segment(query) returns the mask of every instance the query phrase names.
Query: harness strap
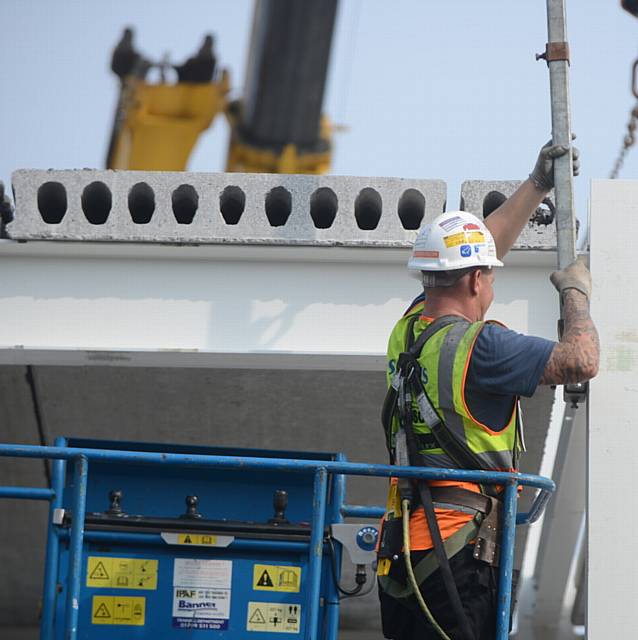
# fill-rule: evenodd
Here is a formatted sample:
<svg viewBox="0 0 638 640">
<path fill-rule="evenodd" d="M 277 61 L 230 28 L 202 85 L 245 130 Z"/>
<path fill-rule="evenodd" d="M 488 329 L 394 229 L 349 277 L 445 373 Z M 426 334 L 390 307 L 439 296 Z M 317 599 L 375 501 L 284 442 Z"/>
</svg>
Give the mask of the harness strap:
<svg viewBox="0 0 638 640">
<path fill-rule="evenodd" d="M 468 321 L 458 316 L 443 316 L 431 324 L 420 336 L 409 352 L 418 358 L 426 342 L 432 334 L 427 335 L 430 328 L 434 328 L 433 334 L 441 326 L 433 327 L 442 321 L 443 327 L 454 324 L 450 331 L 446 335 L 442 345 L 438 369 L 439 389 L 443 418 L 436 413 L 428 396 L 420 376 L 412 376 L 410 382 L 415 398 L 422 401 L 418 404 L 423 415 L 431 419 L 427 420 L 431 432 L 441 448 L 456 464 L 459 468 L 474 469 L 485 469 L 483 462 L 471 449 L 457 439 L 451 427 L 455 427 L 457 431 L 463 432 L 463 420 L 453 409 L 446 408 L 453 406 L 453 391 L 452 370 L 454 363 L 454 358 L 459 343 L 467 329 Z M 496 489 L 489 485 L 481 485 L 482 492 L 495 497 Z M 422 404 L 428 404 L 431 411 L 427 414 L 423 414 Z M 433 412 L 437 419 L 431 420 Z"/>
<path fill-rule="evenodd" d="M 449 563 L 449 557 L 446 551 L 436 516 L 430 488 L 426 481 L 417 481 L 417 487 L 434 547 L 435 560 L 441 571 L 441 576 L 452 608 L 462 629 L 462 635 L 465 640 L 475 640 L 475 636 L 464 608 Z"/>
<path fill-rule="evenodd" d="M 490 513 L 492 506 L 491 500 L 486 496 L 479 493 L 456 487 L 430 487 L 431 495 L 435 503 L 445 503 L 451 505 L 465 507 L 475 512 L 479 512 L 485 515 Z"/>
<path fill-rule="evenodd" d="M 420 408 L 436 439 L 436 434 L 433 428 L 435 424 L 445 429 L 441 419 L 428 398 L 421 380 L 418 357 L 426 342 L 438 331 L 450 325 L 460 323 L 467 324 L 466 320 L 457 316 L 442 316 L 430 324 L 419 336 L 415 343 L 411 344 L 413 337 L 413 325 L 409 327 L 407 352 L 401 355 L 404 360 L 398 364 L 399 374 L 406 375 L 406 381 L 412 393 L 410 397 L 421 398 Z M 434 558 L 441 571 L 442 579 L 452 608 L 461 627 L 464 640 L 475 640 L 475 635 L 464 608 L 453 576 L 435 512 L 430 486 L 426 481 L 416 481 L 416 485 L 434 547 Z M 403 429 L 406 437 L 411 465 L 417 465 L 421 462 L 413 425 L 411 406 L 403 417 L 404 424 Z M 404 370 L 403 366 L 410 366 L 409 372 Z"/>
<path fill-rule="evenodd" d="M 454 315 L 447 315 L 436 318 L 421 334 L 415 342 L 413 330 L 408 331 L 406 349 L 414 356 L 418 357 L 428 339 L 441 329 L 453 324 L 462 323 L 469 323 L 467 319 Z M 415 321 L 411 320 L 410 325 L 410 329 L 412 329 Z"/>
<path fill-rule="evenodd" d="M 452 557 L 462 550 L 461 549 L 475 539 L 478 531 L 479 524 L 473 518 L 443 543 L 446 555 Z M 399 599 L 409 598 L 412 594 L 412 589 L 410 585 L 405 585 L 394 579 L 386 575 L 387 576 L 378 576 L 379 583 L 384 592 L 393 597 Z M 414 572 L 418 583 L 421 584 L 434 573 L 435 570 L 439 568 L 439 564 L 434 553 L 427 553 L 414 567 Z M 480 519 L 479 515 L 476 519 Z"/>
<path fill-rule="evenodd" d="M 438 331 L 452 324 L 468 322 L 464 319 L 458 316 L 451 315 L 439 317 L 423 331 L 415 342 L 414 335 L 414 326 L 420 317 L 415 313 L 408 322 L 405 353 L 414 364 L 414 367 L 420 368 L 418 364 L 418 357 L 426 341 Z M 393 463 L 392 456 L 392 446 L 391 441 L 392 419 L 398 409 L 398 377 L 400 373 L 399 366 L 404 363 L 401 359 L 397 363 L 397 371 L 385 397 L 381 413 L 381 421 L 391 464 Z M 419 381 L 413 384 L 414 397 L 417 402 L 424 417 L 428 419 L 428 423 L 442 422 L 420 383 L 420 375 Z M 447 452 L 441 445 L 431 426 L 432 432 L 440 448 Z M 459 466 L 464 466 L 453 455 L 449 454 Z"/>
</svg>

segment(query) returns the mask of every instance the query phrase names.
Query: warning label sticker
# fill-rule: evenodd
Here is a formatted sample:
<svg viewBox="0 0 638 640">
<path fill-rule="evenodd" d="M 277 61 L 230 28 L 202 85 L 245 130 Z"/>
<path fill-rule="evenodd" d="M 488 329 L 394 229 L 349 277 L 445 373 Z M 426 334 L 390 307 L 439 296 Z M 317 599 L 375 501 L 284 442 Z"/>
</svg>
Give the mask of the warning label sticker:
<svg viewBox="0 0 638 640">
<path fill-rule="evenodd" d="M 232 567 L 232 561 L 220 560 L 175 559 L 174 563 L 172 619 L 174 628 L 220 630 L 227 630 L 230 614 Z"/>
<path fill-rule="evenodd" d="M 293 566 L 282 566 L 255 564 L 253 571 L 253 590 L 288 592 L 295 593 L 300 592 L 301 578 L 301 567 Z"/>
<path fill-rule="evenodd" d="M 141 626 L 145 625 L 145 605 L 146 601 L 145 597 L 94 596 L 92 602 L 92 609 L 91 620 L 92 624 L 130 625 Z"/>
<path fill-rule="evenodd" d="M 480 231 L 465 231 L 444 237 L 445 244 L 448 248 L 468 243 L 481 243 L 485 242 L 485 235 Z"/>
<path fill-rule="evenodd" d="M 234 540 L 233 536 L 214 535 L 209 534 L 183 533 L 161 532 L 161 537 L 167 544 L 176 545 L 201 546 L 214 547 L 228 547 Z"/>
<path fill-rule="evenodd" d="M 178 534 L 178 544 L 192 544 L 204 546 L 216 546 L 217 541 L 217 537 L 212 535 L 206 534 L 192 534 L 188 533 L 186 534 Z"/>
<path fill-rule="evenodd" d="M 89 556 L 87 566 L 87 575 L 86 586 L 96 588 L 116 588 L 157 590 L 158 559 L 146 559 L 111 557 Z"/>
<path fill-rule="evenodd" d="M 288 603 L 249 602 L 247 610 L 247 619 L 246 630 L 251 631 L 288 633 L 300 633 L 301 605 Z"/>
</svg>

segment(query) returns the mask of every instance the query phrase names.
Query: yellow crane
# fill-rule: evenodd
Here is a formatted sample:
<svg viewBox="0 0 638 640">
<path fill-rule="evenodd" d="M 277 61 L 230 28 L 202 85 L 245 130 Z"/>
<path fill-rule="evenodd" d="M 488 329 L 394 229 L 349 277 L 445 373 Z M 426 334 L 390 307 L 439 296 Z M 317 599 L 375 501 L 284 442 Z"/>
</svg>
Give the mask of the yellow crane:
<svg viewBox="0 0 638 640">
<path fill-rule="evenodd" d="M 319 174 L 329 171 L 331 158 L 331 125 L 321 111 L 337 5 L 337 0 L 258 0 L 256 4 L 244 93 L 240 100 L 229 102 L 230 78 L 227 70 L 218 71 L 212 36 L 206 36 L 199 50 L 181 65 L 170 64 L 166 59 L 154 64 L 134 48 L 132 29 L 127 28 L 113 52 L 111 68 L 120 79 L 120 93 L 105 166 L 112 169 L 165 170 L 184 171 L 198 137 L 210 127 L 215 117 L 224 112 L 231 129 L 226 171 Z M 147 78 L 153 68 L 159 69 L 159 82 L 150 82 Z M 168 73 L 177 75 L 177 82 L 168 82 Z"/>
</svg>

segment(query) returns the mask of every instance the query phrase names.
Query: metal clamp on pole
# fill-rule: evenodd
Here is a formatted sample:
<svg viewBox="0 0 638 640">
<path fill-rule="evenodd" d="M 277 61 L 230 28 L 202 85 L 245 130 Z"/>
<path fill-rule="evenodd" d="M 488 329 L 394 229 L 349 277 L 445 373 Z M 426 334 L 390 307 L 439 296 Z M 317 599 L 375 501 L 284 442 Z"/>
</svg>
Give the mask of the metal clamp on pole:
<svg viewBox="0 0 638 640">
<path fill-rule="evenodd" d="M 571 122 L 569 84 L 569 46 L 567 42 L 565 0 L 547 0 L 548 41 L 545 53 L 537 56 L 537 59 L 545 59 L 549 68 L 553 143 L 571 148 Z M 558 265 L 558 269 L 564 269 L 576 260 L 576 242 L 577 238 L 573 180 L 572 154 L 568 153 L 554 160 L 554 171 Z M 587 385 L 577 385 L 564 386 L 564 396 L 566 401 L 577 404 L 585 400 L 587 393 Z M 560 315 L 562 320 L 563 312 L 561 303 Z"/>
<path fill-rule="evenodd" d="M 548 62 L 559 61 L 565 61 L 570 65 L 570 52 L 569 43 L 565 41 L 561 42 L 547 42 L 545 50 L 542 54 L 536 54 L 536 59 L 537 61 L 542 59 Z"/>
</svg>

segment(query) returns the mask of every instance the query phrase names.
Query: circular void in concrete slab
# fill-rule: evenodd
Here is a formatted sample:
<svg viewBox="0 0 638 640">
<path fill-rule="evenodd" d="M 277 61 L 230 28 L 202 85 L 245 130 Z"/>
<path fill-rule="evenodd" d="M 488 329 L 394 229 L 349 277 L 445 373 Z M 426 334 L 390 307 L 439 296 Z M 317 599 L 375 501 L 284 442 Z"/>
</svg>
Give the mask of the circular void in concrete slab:
<svg viewBox="0 0 638 640">
<path fill-rule="evenodd" d="M 355 217 L 358 227 L 362 230 L 373 230 L 377 228 L 382 214 L 382 200 L 380 195 L 374 188 L 366 187 L 361 190 L 355 201 Z"/>
<path fill-rule="evenodd" d="M 130 190 L 128 196 L 128 206 L 132 221 L 136 224 L 149 224 L 155 210 L 155 195 L 153 189 L 145 182 L 141 182 L 134 185 Z"/>
<path fill-rule="evenodd" d="M 171 198 L 172 208 L 174 216 L 178 224 L 191 224 L 198 209 L 199 203 L 199 196 L 197 191 L 192 185 L 186 184 L 182 184 L 173 191 Z"/>
<path fill-rule="evenodd" d="M 552 224 L 555 219 L 555 206 L 549 197 L 543 200 L 534 213 L 529 221 L 533 224 L 541 226 L 547 226 Z"/>
<path fill-rule="evenodd" d="M 43 221 L 48 224 L 59 224 L 62 220 L 67 210 L 67 193 L 65 187 L 60 182 L 50 181 L 43 184 L 38 188 L 37 197 L 37 203 L 39 211 Z"/>
<path fill-rule="evenodd" d="M 483 201 L 483 217 L 486 218 L 505 202 L 507 198 L 503 193 L 496 191 L 490 191 L 485 197 Z"/>
<path fill-rule="evenodd" d="M 403 228 L 407 230 L 418 230 L 424 217 L 425 211 L 425 198 L 421 192 L 415 189 L 411 188 L 404 191 L 398 203 L 398 214 Z"/>
<path fill-rule="evenodd" d="M 266 215 L 271 226 L 276 227 L 285 225 L 289 217 L 292 210 L 292 197 L 290 192 L 282 186 L 271 189 L 266 196 L 265 203 L 265 209 Z"/>
<path fill-rule="evenodd" d="M 241 218 L 245 208 L 246 197 L 244 192 L 239 186 L 226 186 L 220 196 L 220 212 L 226 224 L 233 225 L 237 224 Z"/>
<path fill-rule="evenodd" d="M 321 187 L 314 191 L 310 199 L 310 214 L 315 227 L 319 229 L 327 229 L 331 227 L 334 222 L 338 209 L 338 199 L 334 191 L 327 187 Z"/>
<path fill-rule="evenodd" d="M 81 198 L 81 203 L 82 209 L 88 222 L 95 225 L 104 224 L 107 220 L 111 210 L 112 204 L 112 195 L 110 190 L 106 184 L 100 181 L 95 181 L 86 186 L 83 191 Z"/>
</svg>

